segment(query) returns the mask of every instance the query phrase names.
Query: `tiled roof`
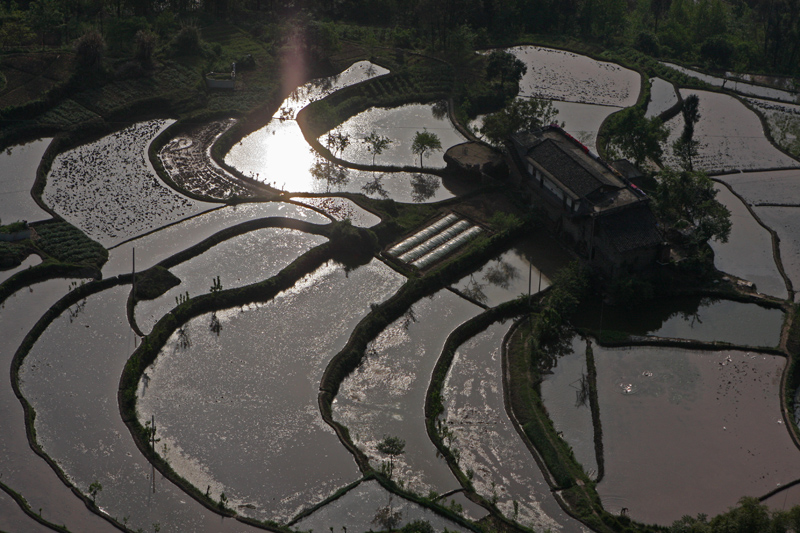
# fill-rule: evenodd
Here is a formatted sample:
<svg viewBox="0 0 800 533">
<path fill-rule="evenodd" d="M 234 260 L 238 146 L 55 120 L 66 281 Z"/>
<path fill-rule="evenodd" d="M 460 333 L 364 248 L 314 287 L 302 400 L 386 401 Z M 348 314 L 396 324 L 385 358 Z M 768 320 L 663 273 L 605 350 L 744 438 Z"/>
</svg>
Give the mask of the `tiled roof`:
<svg viewBox="0 0 800 533">
<path fill-rule="evenodd" d="M 656 219 L 647 205 L 642 205 L 637 207 L 622 210 L 599 218 L 598 223 L 600 230 L 604 231 L 610 244 L 619 252 L 624 252 L 656 245 L 664 241 L 657 227 Z"/>
</svg>

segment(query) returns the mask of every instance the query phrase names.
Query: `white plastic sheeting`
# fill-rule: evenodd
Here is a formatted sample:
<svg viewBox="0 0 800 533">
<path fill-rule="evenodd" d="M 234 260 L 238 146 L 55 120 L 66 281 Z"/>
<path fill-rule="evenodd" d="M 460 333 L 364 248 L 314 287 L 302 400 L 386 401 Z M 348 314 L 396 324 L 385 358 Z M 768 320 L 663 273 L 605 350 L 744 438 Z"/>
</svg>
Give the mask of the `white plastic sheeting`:
<svg viewBox="0 0 800 533">
<path fill-rule="evenodd" d="M 434 235 L 417 246 L 399 257 L 400 261 L 411 262 L 428 252 L 437 246 L 446 242 L 451 239 L 455 238 L 460 233 L 467 230 L 471 225 L 468 221 L 462 220 Z"/>
<path fill-rule="evenodd" d="M 456 237 L 443 243 L 435 248 L 412 263 L 412 265 L 421 269 L 443 257 L 462 246 L 475 237 L 483 230 L 477 226 L 473 226 L 461 233 Z"/>
<path fill-rule="evenodd" d="M 434 223 L 404 240 L 399 243 L 390 249 L 388 253 L 396 257 L 402 254 L 448 227 L 457 221 L 458 217 L 451 213 Z"/>
</svg>

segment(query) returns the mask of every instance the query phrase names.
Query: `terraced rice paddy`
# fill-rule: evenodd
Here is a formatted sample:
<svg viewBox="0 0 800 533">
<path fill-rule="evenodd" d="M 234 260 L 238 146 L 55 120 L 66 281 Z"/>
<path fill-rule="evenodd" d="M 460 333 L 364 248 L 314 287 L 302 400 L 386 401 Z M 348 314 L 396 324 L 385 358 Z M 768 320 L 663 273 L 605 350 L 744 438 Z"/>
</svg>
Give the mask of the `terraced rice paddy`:
<svg viewBox="0 0 800 533">
<path fill-rule="evenodd" d="M 736 504 L 743 495 L 761 495 L 796 478 L 800 457 L 784 426 L 779 399 L 780 374 L 786 361 L 781 357 L 734 351 L 704 352 L 665 348 L 604 349 L 594 346 L 598 375 L 598 389 L 603 427 L 606 476 L 598 487 L 605 508 L 615 513 L 626 506 L 631 517 L 649 523 L 669 524 L 684 515 L 717 514 Z"/>
<path fill-rule="evenodd" d="M 50 143 L 51 139 L 41 139 L 30 143 L 12 147 L 8 150 L 0 153 L 0 192 L 0 215 L 3 224 L 24 220 L 31 222 L 50 218 L 50 214 L 43 210 L 33 199 L 31 192 L 41 158 Z"/>
<path fill-rule="evenodd" d="M 150 142 L 173 121 L 165 120 L 154 120 L 136 124 L 95 142 L 87 144 L 61 154 L 54 159 L 43 195 L 43 201 L 65 219 L 105 246 L 110 246 L 214 207 L 216 205 L 191 200 L 170 189 L 158 178 L 149 161 L 147 151 Z"/>
<path fill-rule="evenodd" d="M 693 161 L 694 169 L 718 172 L 730 172 L 742 170 L 769 169 L 800 166 L 797 161 L 779 151 L 767 140 L 763 133 L 763 128 L 757 115 L 748 109 L 737 99 L 729 95 L 705 91 L 680 89 L 683 98 L 695 93 L 699 98 L 699 107 L 700 119 L 696 126 L 694 139 L 699 142 L 698 155 Z M 666 164 L 676 168 L 680 167 L 679 161 L 672 153 L 671 146 L 680 135 L 683 128 L 683 117 L 679 114 L 665 124 L 670 131 L 664 158 Z"/>
</svg>

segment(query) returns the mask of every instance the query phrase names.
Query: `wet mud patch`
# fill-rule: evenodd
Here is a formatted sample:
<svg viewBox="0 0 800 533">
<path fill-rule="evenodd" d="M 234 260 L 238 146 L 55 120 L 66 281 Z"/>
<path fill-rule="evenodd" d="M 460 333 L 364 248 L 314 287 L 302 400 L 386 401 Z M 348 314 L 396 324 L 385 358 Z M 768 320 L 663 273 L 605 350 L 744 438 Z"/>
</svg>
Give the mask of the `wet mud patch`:
<svg viewBox="0 0 800 533">
<path fill-rule="evenodd" d="M 342 348 L 355 324 L 368 313 L 370 304 L 383 301 L 400 287 L 404 278 L 377 261 L 348 272 L 330 262 L 269 302 L 203 315 L 192 320 L 176 333 L 140 381 L 138 412 L 143 425 L 154 414 L 160 435 L 169 446 L 158 450 L 176 471 L 203 492 L 209 487 L 211 497 L 217 501 L 222 491 L 240 514 L 262 520 L 285 522 L 310 505 L 320 501 L 360 476 L 355 461 L 320 415 L 317 404 L 320 379 L 331 357 Z M 216 330 L 211 326 L 215 315 L 220 327 Z"/>
<path fill-rule="evenodd" d="M 725 511 L 743 496 L 758 496 L 797 477 L 800 453 L 790 438 L 781 415 L 779 390 L 781 373 L 785 364 L 784 358 L 748 352 L 704 352 L 665 348 L 608 349 L 594 346 L 598 372 L 598 390 L 604 437 L 605 478 L 597 487 L 604 506 L 612 514 L 628 507 L 630 517 L 648 523 L 669 524 L 682 516 L 703 513 L 712 516 Z"/>
<path fill-rule="evenodd" d="M 724 94 L 697 90 L 681 89 L 680 93 L 684 99 L 693 93 L 699 97 L 699 106 L 700 120 L 696 125 L 694 139 L 699 142 L 698 155 L 693 161 L 694 169 L 718 172 L 730 172 L 741 169 L 750 170 L 799 166 L 798 162 L 778 150 L 768 141 L 763 132 L 763 127 L 757 115 L 734 97 Z M 672 145 L 680 136 L 684 126 L 683 116 L 679 114 L 665 124 L 670 133 L 664 152 L 664 163 L 675 168 L 680 168 L 680 160 L 672 153 Z"/>
<path fill-rule="evenodd" d="M 392 529 L 398 529 L 404 525 L 416 520 L 424 520 L 429 522 L 437 533 L 446 530 L 467 533 L 468 530 L 422 507 L 388 492 L 376 481 L 365 481 L 340 498 L 328 504 L 294 524 L 293 528 L 299 531 L 329 531 L 330 529 L 346 531 L 376 531 L 386 529 L 387 525 L 393 526 Z"/>
<path fill-rule="evenodd" d="M 35 181 L 38 167 L 42 157 L 52 139 L 47 138 L 21 145 L 14 146 L 0 153 L 0 189 L 3 193 L 0 197 L 0 213 L 3 225 L 22 220 L 31 222 L 50 218 L 50 214 L 43 210 L 32 198 L 31 191 Z"/>
<path fill-rule="evenodd" d="M 526 64 L 528 68 L 520 83 L 520 96 L 569 101 L 574 102 L 622 107 L 632 106 L 636 103 L 640 89 L 640 77 L 638 73 L 613 63 L 599 61 L 572 52 L 534 46 L 517 46 L 506 50 Z"/>
<path fill-rule="evenodd" d="M 215 204 L 194 201 L 180 195 L 161 182 L 149 162 L 147 151 L 150 142 L 174 120 L 152 120 L 136 124 L 96 141 L 58 155 L 53 162 L 42 197 L 45 203 L 90 237 L 107 247 L 173 222 L 212 208 Z"/>
<path fill-rule="evenodd" d="M 174 267 L 170 271 L 181 280 L 180 284 L 174 287 L 155 300 L 137 302 L 135 311 L 138 327 L 148 333 L 160 318 L 176 306 L 176 300 L 187 293 L 192 297 L 208 293 L 217 277 L 223 290 L 244 286 L 265 280 L 275 275 L 302 254 L 311 248 L 327 241 L 325 237 L 305 233 L 295 230 L 276 228 L 266 228 L 237 236 L 220 243 L 204 253 Z"/>
<path fill-rule="evenodd" d="M 773 253 L 771 234 L 759 224 L 739 199 L 725 186 L 715 185 L 718 200 L 731 211 L 732 230 L 727 243 L 722 243 L 716 240 L 708 241 L 714 252 L 714 265 L 719 270 L 755 283 L 758 292 L 784 299 L 788 296 L 786 285 L 776 265 Z"/>
<path fill-rule="evenodd" d="M 533 457 L 515 430 L 506 412 L 503 399 L 502 366 L 500 347 L 510 324 L 495 324 L 461 346 L 457 351 L 444 385 L 445 410 L 441 419 L 445 443 L 460 456 L 459 466 L 468 476 L 472 475 L 472 482 L 477 492 L 488 499 L 496 501 L 498 507 L 506 517 L 536 531 L 550 529 L 554 531 L 581 531 L 581 525 L 563 512 L 551 493 L 550 488 Z"/>
<path fill-rule="evenodd" d="M 396 436 L 406 441 L 405 453 L 394 459 L 394 479 L 402 482 L 406 490 L 426 494 L 431 490 L 442 493 L 460 486 L 428 437 L 425 424 L 424 405 L 431 374 L 449 333 L 464 321 L 478 314 L 480 308 L 443 289 L 431 297 L 418 301 L 405 316 L 388 326 L 368 347 L 365 359 L 359 368 L 344 380 L 333 403 L 333 418 L 348 428 L 353 441 L 369 458 L 374 467 L 380 469 L 389 457 L 377 451 L 377 444 L 387 436 Z"/>
<path fill-rule="evenodd" d="M 160 151 L 158 155 L 170 179 L 180 188 L 194 194 L 217 199 L 227 199 L 233 196 L 242 197 L 253 197 L 252 191 L 239 180 L 223 169 L 214 161 L 210 154 L 211 147 L 217 139 L 235 123 L 235 119 L 224 119 L 198 125 L 172 138 Z"/>
</svg>

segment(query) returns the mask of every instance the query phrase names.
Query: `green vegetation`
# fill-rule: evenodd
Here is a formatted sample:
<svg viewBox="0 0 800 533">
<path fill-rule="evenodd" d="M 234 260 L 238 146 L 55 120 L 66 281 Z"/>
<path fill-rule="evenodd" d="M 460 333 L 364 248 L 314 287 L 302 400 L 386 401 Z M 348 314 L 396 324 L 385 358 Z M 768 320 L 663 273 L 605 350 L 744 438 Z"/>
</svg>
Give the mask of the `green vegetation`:
<svg viewBox="0 0 800 533">
<path fill-rule="evenodd" d="M 420 167 L 423 168 L 423 157 L 427 158 L 434 152 L 442 150 L 441 142 L 438 136 L 434 133 L 428 132 L 426 128 L 423 132 L 416 132 L 411 148 L 412 153 L 420 156 Z"/>
<path fill-rule="evenodd" d="M 609 158 L 616 159 L 621 156 L 632 160 L 639 168 L 644 168 L 648 159 L 660 165 L 663 150 L 662 145 L 668 137 L 668 132 L 658 117 L 645 118 L 644 110 L 639 106 L 629 108 L 614 114 L 606 121 L 605 138 L 605 149 Z"/>
<path fill-rule="evenodd" d="M 108 260 L 108 251 L 96 242 L 90 239 L 82 232 L 67 222 L 54 221 L 35 225 L 34 227 L 39 239 L 34 239 L 34 246 L 45 254 L 65 263 L 90 266 L 99 268 Z"/>
<path fill-rule="evenodd" d="M 405 453 L 405 441 L 395 436 L 385 436 L 382 441 L 378 443 L 377 448 L 379 452 L 388 456 L 389 458 L 389 464 L 386 473 L 387 477 L 391 479 L 394 471 L 394 458 L 399 456 Z"/>
<path fill-rule="evenodd" d="M 526 99 L 524 100 L 515 100 L 500 111 L 486 116 L 480 132 L 490 143 L 496 146 L 500 146 L 513 134 L 520 131 L 536 130 L 555 122 L 558 112 L 550 101 L 537 99 Z"/>
<path fill-rule="evenodd" d="M 167 292 L 171 288 L 180 284 L 180 279 L 162 266 L 158 265 L 136 274 L 136 287 L 134 297 L 135 301 L 146 300 L 152 300 Z"/>
</svg>

